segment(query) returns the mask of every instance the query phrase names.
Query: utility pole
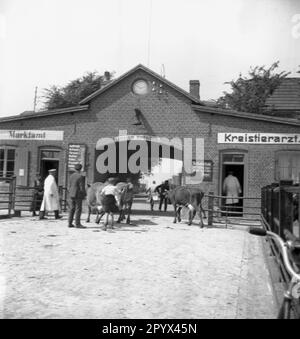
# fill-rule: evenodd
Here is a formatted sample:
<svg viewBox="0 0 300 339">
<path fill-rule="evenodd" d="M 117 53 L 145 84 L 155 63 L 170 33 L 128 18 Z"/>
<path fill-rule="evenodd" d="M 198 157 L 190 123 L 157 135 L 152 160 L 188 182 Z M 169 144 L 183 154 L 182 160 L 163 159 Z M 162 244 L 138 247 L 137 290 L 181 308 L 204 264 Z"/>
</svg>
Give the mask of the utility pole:
<svg viewBox="0 0 300 339">
<path fill-rule="evenodd" d="M 35 112 L 36 111 L 37 97 L 37 92 L 38 88 L 36 85 L 35 89 L 34 100 L 34 106 L 33 111 Z"/>
</svg>

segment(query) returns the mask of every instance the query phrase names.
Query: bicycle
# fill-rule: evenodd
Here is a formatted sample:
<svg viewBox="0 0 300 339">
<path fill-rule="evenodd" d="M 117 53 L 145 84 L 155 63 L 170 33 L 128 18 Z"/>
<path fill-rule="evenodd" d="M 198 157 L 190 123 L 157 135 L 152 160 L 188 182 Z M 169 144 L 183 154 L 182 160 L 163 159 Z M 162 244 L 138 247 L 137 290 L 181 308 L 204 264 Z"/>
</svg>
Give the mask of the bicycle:
<svg viewBox="0 0 300 339">
<path fill-rule="evenodd" d="M 294 299 L 299 301 L 300 299 L 300 239 L 298 239 L 291 233 L 287 230 L 283 231 L 287 240 L 285 243 L 282 238 L 275 233 L 260 228 L 256 228 L 252 227 L 249 231 L 250 234 L 261 236 L 266 236 L 270 237 L 275 240 L 279 247 L 283 257 L 284 266 L 291 277 L 288 287 L 285 292 L 282 304 L 279 311 L 277 319 L 291 319 L 292 303 Z"/>
</svg>

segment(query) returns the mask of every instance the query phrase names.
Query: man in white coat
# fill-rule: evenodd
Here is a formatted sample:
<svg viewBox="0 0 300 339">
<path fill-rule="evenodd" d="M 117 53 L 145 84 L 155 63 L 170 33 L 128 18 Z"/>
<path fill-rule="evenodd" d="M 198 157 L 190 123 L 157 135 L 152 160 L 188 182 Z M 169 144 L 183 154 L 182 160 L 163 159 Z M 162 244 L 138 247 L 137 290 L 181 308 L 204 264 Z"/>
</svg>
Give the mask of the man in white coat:
<svg viewBox="0 0 300 339">
<path fill-rule="evenodd" d="M 223 190 L 226 195 L 226 205 L 230 205 L 227 207 L 232 207 L 228 210 L 234 211 L 232 212 L 237 212 L 237 211 L 236 207 L 239 201 L 238 197 L 242 192 L 240 184 L 238 179 L 234 176 L 232 171 L 230 171 L 228 175 L 225 179 L 223 185 Z"/>
<path fill-rule="evenodd" d="M 45 212 L 48 211 L 54 211 L 55 215 L 55 219 L 59 219 L 63 217 L 59 215 L 59 197 L 58 188 L 55 180 L 55 176 L 56 170 L 54 169 L 50 169 L 52 170 L 48 170 L 49 174 L 45 180 L 44 185 L 44 193 L 43 200 L 41 205 L 39 218 L 40 220 L 45 219 Z"/>
</svg>

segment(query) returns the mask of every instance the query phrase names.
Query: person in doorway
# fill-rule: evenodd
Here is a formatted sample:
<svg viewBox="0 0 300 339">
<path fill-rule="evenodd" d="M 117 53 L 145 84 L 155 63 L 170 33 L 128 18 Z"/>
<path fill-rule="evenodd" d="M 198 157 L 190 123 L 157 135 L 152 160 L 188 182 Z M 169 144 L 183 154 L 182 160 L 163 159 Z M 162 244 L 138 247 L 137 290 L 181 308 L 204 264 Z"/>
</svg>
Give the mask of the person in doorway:
<svg viewBox="0 0 300 339">
<path fill-rule="evenodd" d="M 106 214 L 105 218 L 104 227 L 105 231 L 107 228 L 108 223 L 109 219 L 109 216 L 111 216 L 111 228 L 113 228 L 114 221 L 114 217 L 113 214 L 118 212 L 119 210 L 120 203 L 119 192 L 116 186 L 115 187 L 116 182 L 116 178 L 108 178 L 107 182 L 109 183 L 103 188 L 101 192 L 102 198 L 102 206 L 103 210 Z"/>
<path fill-rule="evenodd" d="M 39 211 L 40 209 L 43 198 L 43 196 L 44 192 L 42 179 L 40 174 L 38 172 L 34 181 L 34 188 L 33 199 L 31 208 L 32 214 L 32 216 L 36 216 L 36 211 Z"/>
<path fill-rule="evenodd" d="M 156 181 L 153 181 L 151 185 L 149 187 L 146 192 L 148 195 L 148 197 L 150 205 L 151 211 L 154 211 L 154 206 L 156 195 L 155 191 L 156 185 Z"/>
<path fill-rule="evenodd" d="M 75 168 L 75 172 L 70 176 L 69 181 L 68 193 L 69 195 L 69 208 L 70 206 L 68 221 L 68 227 L 87 228 L 81 224 L 82 202 L 86 196 L 86 192 L 84 184 L 84 177 L 81 173 L 82 165 L 77 163 L 74 168 Z M 74 214 L 75 216 L 75 225 L 73 225 Z"/>
<path fill-rule="evenodd" d="M 231 212 L 237 212 L 237 208 L 239 201 L 238 197 L 242 192 L 240 184 L 238 178 L 234 176 L 234 175 L 233 171 L 229 171 L 227 176 L 224 181 L 223 186 L 223 192 L 225 193 L 226 197 L 226 202 L 225 202 L 227 209 L 227 211 Z M 233 213 L 229 214 L 235 216 L 235 214 Z"/>
<path fill-rule="evenodd" d="M 45 219 L 45 214 L 47 210 L 47 212 L 54 211 L 55 217 L 55 219 L 59 219 L 63 217 L 59 215 L 59 194 L 57 185 L 55 180 L 56 170 L 57 169 L 49 169 L 49 174 L 46 178 L 44 184 L 44 193 L 43 200 L 41 205 L 39 218 L 40 220 Z"/>
<path fill-rule="evenodd" d="M 156 187 L 154 192 L 158 192 L 160 199 L 159 207 L 159 211 L 161 211 L 162 206 L 164 203 L 164 211 L 168 211 L 167 210 L 168 201 L 167 194 L 170 189 L 168 180 L 166 180 L 160 185 Z"/>
</svg>

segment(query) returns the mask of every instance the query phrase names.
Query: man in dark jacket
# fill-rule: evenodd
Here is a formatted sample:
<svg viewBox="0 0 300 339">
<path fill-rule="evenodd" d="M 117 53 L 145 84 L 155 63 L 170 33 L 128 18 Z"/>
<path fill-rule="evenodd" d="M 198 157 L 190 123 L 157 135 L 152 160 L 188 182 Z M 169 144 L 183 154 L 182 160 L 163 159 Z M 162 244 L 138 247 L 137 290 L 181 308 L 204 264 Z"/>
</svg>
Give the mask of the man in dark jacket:
<svg viewBox="0 0 300 339">
<path fill-rule="evenodd" d="M 161 209 L 164 202 L 164 211 L 168 211 L 167 210 L 168 201 L 167 194 L 170 189 L 168 180 L 165 181 L 165 182 L 160 185 L 156 187 L 154 192 L 158 192 L 160 199 L 159 207 L 159 211 L 161 211 Z"/>
<path fill-rule="evenodd" d="M 70 207 L 68 223 L 68 227 L 85 228 L 81 223 L 80 219 L 82 211 L 82 200 L 86 197 L 86 193 L 84 185 L 84 178 L 80 172 L 82 168 L 82 164 L 75 164 L 75 172 L 70 176 L 69 183 L 69 190 L 68 190 Z M 74 213 L 75 215 L 75 227 L 73 224 Z"/>
</svg>

